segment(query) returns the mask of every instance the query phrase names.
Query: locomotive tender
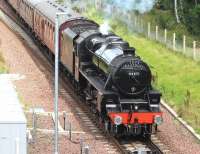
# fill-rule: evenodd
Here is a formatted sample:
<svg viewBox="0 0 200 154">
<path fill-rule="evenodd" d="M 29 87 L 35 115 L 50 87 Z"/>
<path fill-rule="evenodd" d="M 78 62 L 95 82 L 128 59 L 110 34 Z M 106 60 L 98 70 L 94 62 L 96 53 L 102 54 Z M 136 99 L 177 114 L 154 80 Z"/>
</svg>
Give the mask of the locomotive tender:
<svg viewBox="0 0 200 154">
<path fill-rule="evenodd" d="M 87 103 L 99 117 L 99 120 L 106 130 L 118 135 L 142 135 L 148 137 L 151 135 L 153 126 L 161 125 L 162 121 L 162 113 L 160 110 L 160 100 L 161 94 L 157 91 L 153 89 L 151 84 L 152 76 L 149 66 L 135 54 L 135 49 L 130 47 L 128 43 L 118 36 L 112 33 L 105 35 L 99 31 L 99 25 L 93 21 L 87 19 L 76 13 L 69 7 L 58 4 L 51 0 L 7 0 L 28 27 L 39 41 L 49 49 L 49 52 L 54 56 L 54 35 L 56 12 L 67 12 L 68 14 L 61 19 L 60 28 L 59 46 L 61 63 L 78 93 L 84 97 Z"/>
</svg>

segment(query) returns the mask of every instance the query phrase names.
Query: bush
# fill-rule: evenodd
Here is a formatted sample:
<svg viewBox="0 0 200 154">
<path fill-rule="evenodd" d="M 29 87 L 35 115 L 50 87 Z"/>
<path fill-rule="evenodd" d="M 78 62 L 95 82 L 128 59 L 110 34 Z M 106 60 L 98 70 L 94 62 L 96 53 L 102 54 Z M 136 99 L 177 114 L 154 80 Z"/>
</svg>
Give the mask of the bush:
<svg viewBox="0 0 200 154">
<path fill-rule="evenodd" d="M 171 11 L 157 11 L 157 16 L 155 16 L 156 20 L 156 24 L 157 22 L 160 26 L 160 27 L 164 29 L 164 28 L 171 29 L 175 24 L 176 26 L 176 22 L 172 14 L 171 15 Z"/>
<path fill-rule="evenodd" d="M 191 9 L 189 10 L 187 15 L 186 16 L 186 24 L 188 28 L 188 30 L 194 34 L 195 35 L 200 35 L 200 26 L 199 28 L 200 22 L 200 5 L 198 5 L 193 9 Z"/>
<path fill-rule="evenodd" d="M 157 0 L 157 5 L 155 6 L 159 9 L 166 10 L 173 9 L 173 2 L 172 2 L 168 0 Z"/>
</svg>

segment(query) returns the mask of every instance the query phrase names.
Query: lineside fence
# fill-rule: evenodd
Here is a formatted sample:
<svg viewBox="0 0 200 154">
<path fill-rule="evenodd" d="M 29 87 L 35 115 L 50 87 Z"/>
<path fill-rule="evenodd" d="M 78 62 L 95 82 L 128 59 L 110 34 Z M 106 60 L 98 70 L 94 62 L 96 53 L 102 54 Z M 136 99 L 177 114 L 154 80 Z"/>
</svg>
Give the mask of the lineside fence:
<svg viewBox="0 0 200 154">
<path fill-rule="evenodd" d="M 181 36 L 171 32 L 166 29 L 162 29 L 158 26 L 152 25 L 151 22 L 145 22 L 140 16 L 133 14 L 127 14 L 127 12 L 124 13 L 119 9 L 116 10 L 114 7 L 113 13 L 114 11 L 116 14 L 115 16 L 121 18 L 116 18 L 122 21 L 127 27 L 127 28 L 129 31 L 138 33 L 151 40 L 157 41 L 158 42 L 164 45 L 168 48 L 175 52 L 182 54 L 187 57 L 189 57 L 196 61 L 200 61 L 200 42 L 188 40 L 186 35 Z"/>
<path fill-rule="evenodd" d="M 97 10 L 105 15 L 105 17 L 113 18 L 118 20 L 125 24 L 130 32 L 134 32 L 140 34 L 146 38 L 156 41 L 164 45 L 168 48 L 175 52 L 183 55 L 187 57 L 191 58 L 196 61 L 200 61 L 200 42 L 196 41 L 192 41 L 185 35 L 181 36 L 166 29 L 163 29 L 156 25 L 154 25 L 150 22 L 145 22 L 140 15 L 137 15 L 130 11 L 130 12 L 125 11 L 112 5 L 105 4 L 102 0 L 90 1 L 86 0 L 87 4 L 84 5 L 80 8 L 83 13 L 86 9 L 87 11 L 88 6 L 95 6 Z"/>
<path fill-rule="evenodd" d="M 189 57 L 196 61 L 200 61 L 200 42 L 187 40 L 187 36 L 183 35 L 184 36 L 178 36 L 175 32 L 173 33 L 167 31 L 169 30 L 165 29 L 162 29 L 158 26 L 157 25 L 155 26 L 150 23 L 152 22 L 147 22 L 147 23 L 142 20 L 141 17 L 137 16 L 131 16 L 131 20 L 132 22 L 131 27 L 133 31 L 138 33 L 141 34 L 147 38 L 161 43 L 162 44 L 163 44 L 168 48 L 175 52 L 185 55 L 187 57 Z M 128 24 L 127 24 L 129 29 L 130 27 L 130 25 L 128 25 L 129 23 Z M 123 18 L 127 19 L 129 18 L 125 17 Z"/>
</svg>

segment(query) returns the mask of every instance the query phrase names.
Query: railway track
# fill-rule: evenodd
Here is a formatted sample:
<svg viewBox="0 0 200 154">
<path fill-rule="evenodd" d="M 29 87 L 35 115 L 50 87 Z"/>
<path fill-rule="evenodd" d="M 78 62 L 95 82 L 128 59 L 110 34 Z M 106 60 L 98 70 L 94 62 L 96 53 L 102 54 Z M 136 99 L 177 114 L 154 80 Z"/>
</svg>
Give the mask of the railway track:
<svg viewBox="0 0 200 154">
<path fill-rule="evenodd" d="M 99 128 L 98 119 L 92 114 L 91 110 L 87 107 L 86 108 L 85 102 L 81 97 L 77 97 L 76 93 L 73 91 L 73 87 L 69 80 L 67 78 L 63 71 L 61 74 L 60 87 L 60 94 L 64 99 L 66 95 L 66 93 L 70 94 L 70 95 L 76 103 L 71 104 L 74 113 L 78 113 L 76 115 L 81 121 L 89 130 L 91 132 L 94 134 L 96 139 L 98 140 L 102 140 L 103 143 L 104 141 L 105 148 L 107 148 L 108 153 L 123 153 L 127 154 L 144 153 L 151 153 L 155 154 L 170 153 L 170 151 L 159 141 L 155 135 L 153 135 L 152 140 L 148 140 L 142 139 L 135 140 L 128 138 L 124 139 L 118 139 L 107 133 L 103 131 Z M 19 18 L 8 5 L 4 0 L 0 2 L 0 8 L 6 15 L 3 16 L 6 17 L 2 20 L 9 26 L 9 28 L 14 31 L 19 35 L 21 39 L 26 40 L 26 41 L 30 47 L 34 49 L 38 48 L 42 51 L 48 51 L 45 47 L 41 46 L 41 45 L 32 35 L 28 30 L 26 26 L 23 25 Z M 37 56 L 37 60 L 42 61 L 42 65 L 44 65 L 47 71 L 51 73 L 52 73 L 53 67 L 53 61 L 51 62 L 46 58 L 44 62 L 44 55 L 47 57 L 47 52 L 42 56 L 41 52 L 39 56 Z M 21 31 L 20 28 L 15 28 L 19 26 L 23 29 Z M 35 43 L 37 46 L 35 48 Z M 23 32 L 25 31 L 26 33 Z"/>
</svg>

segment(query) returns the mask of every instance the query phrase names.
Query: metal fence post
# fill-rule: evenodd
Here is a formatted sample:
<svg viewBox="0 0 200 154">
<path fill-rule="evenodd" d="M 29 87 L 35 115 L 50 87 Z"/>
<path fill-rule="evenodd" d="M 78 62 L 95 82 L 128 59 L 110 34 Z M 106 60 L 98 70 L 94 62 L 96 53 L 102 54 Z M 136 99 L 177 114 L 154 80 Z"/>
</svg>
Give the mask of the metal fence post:
<svg viewBox="0 0 200 154">
<path fill-rule="evenodd" d="M 156 35 L 155 38 L 157 42 L 158 39 L 158 26 L 156 26 Z"/>
<path fill-rule="evenodd" d="M 141 25 L 140 29 L 141 27 L 141 32 L 144 32 L 144 28 L 142 18 L 141 20 Z"/>
<path fill-rule="evenodd" d="M 149 38 L 150 36 L 150 32 L 151 34 L 150 30 L 151 32 L 151 25 L 149 21 L 148 23 L 148 27 L 147 34 Z"/>
<path fill-rule="evenodd" d="M 83 147 L 83 153 L 85 154 L 89 154 L 89 146 L 87 145 Z"/>
<path fill-rule="evenodd" d="M 196 60 L 196 41 L 193 41 L 193 59 Z"/>
<path fill-rule="evenodd" d="M 183 52 L 185 55 L 186 49 L 186 36 L 184 34 L 183 39 Z"/>
<path fill-rule="evenodd" d="M 134 23 L 135 27 L 137 27 L 137 16 L 135 16 L 134 21 L 135 25 Z"/>
<path fill-rule="evenodd" d="M 65 131 L 66 129 L 66 116 L 67 118 L 66 112 L 63 112 L 64 127 L 63 127 Z"/>
<path fill-rule="evenodd" d="M 132 15 L 128 14 L 127 13 L 128 21 L 131 21 L 131 16 Z"/>
<path fill-rule="evenodd" d="M 37 121 L 36 117 L 37 119 L 36 115 L 35 110 L 33 107 L 32 120 L 33 134 L 33 142 L 35 142 L 36 135 L 36 131 L 37 127 L 36 129 L 37 125 Z"/>
<path fill-rule="evenodd" d="M 176 48 L 176 33 L 173 33 L 173 49 L 175 52 Z"/>
<path fill-rule="evenodd" d="M 164 42 L 167 43 L 167 29 L 165 29 L 164 32 Z"/>
<path fill-rule="evenodd" d="M 70 142 L 72 139 L 72 131 L 71 122 L 69 125 L 69 132 Z"/>
</svg>

